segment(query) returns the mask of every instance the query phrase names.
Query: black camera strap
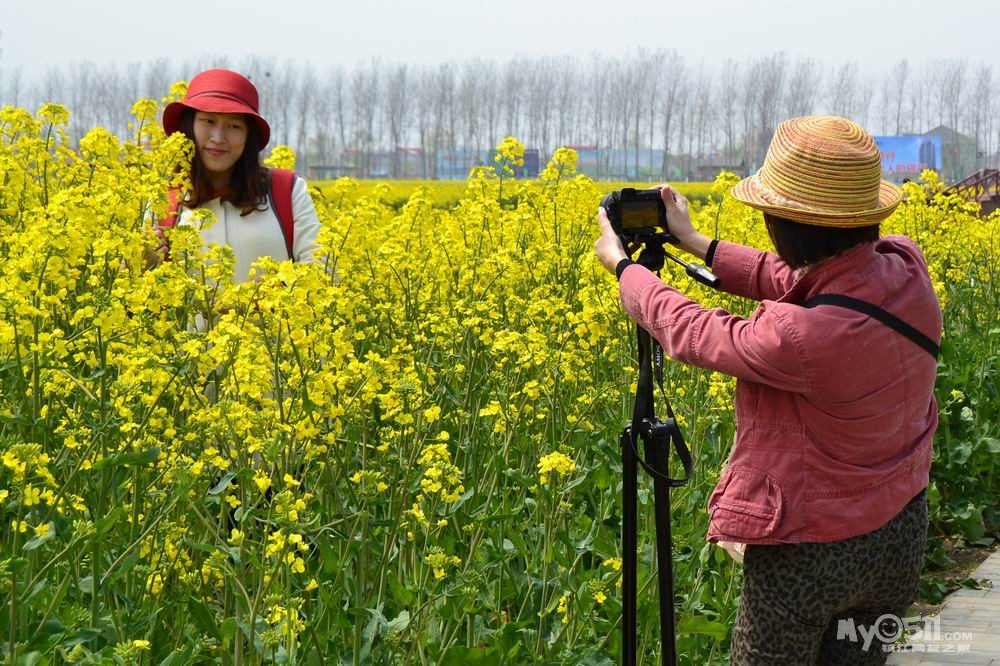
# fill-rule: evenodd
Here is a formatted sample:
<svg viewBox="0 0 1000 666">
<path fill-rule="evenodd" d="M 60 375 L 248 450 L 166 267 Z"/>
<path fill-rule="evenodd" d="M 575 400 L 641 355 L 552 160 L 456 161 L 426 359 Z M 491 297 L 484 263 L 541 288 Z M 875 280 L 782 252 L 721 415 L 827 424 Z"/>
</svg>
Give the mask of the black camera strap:
<svg viewBox="0 0 1000 666">
<path fill-rule="evenodd" d="M 637 576 L 638 554 L 638 465 L 642 466 L 653 479 L 656 543 L 662 647 L 662 663 L 666 666 L 676 664 L 675 624 L 672 564 L 672 546 L 670 506 L 670 488 L 685 485 L 691 476 L 692 458 L 663 389 L 663 349 L 641 326 L 637 326 L 638 361 L 640 371 L 631 423 L 620 436 L 623 470 L 623 647 L 622 666 L 637 666 Z M 681 462 L 685 473 L 684 478 L 676 479 L 669 476 L 669 458 L 671 443 Z M 668 418 L 664 422 L 656 417 L 653 385 L 655 380 L 665 400 Z M 637 443 L 643 439 L 645 458 L 640 456 Z"/>
<path fill-rule="evenodd" d="M 940 352 L 939 346 L 934 341 L 912 326 L 884 309 L 865 301 L 844 295 L 836 294 L 819 294 L 809 299 L 804 303 L 804 307 L 810 308 L 822 305 L 832 305 L 856 311 L 868 315 L 891 328 L 919 346 L 937 359 Z"/>
</svg>

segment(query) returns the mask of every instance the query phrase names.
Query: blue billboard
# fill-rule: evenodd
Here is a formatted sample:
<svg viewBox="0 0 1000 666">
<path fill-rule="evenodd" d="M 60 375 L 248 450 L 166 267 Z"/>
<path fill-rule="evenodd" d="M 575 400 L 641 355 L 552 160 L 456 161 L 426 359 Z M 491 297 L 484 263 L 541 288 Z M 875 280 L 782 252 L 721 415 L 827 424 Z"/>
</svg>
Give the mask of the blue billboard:
<svg viewBox="0 0 1000 666">
<path fill-rule="evenodd" d="M 900 184 L 904 179 L 915 180 L 923 169 L 930 169 L 941 172 L 942 144 L 941 137 L 937 135 L 921 135 L 919 136 L 878 136 L 874 137 L 881 154 L 882 170 L 882 178 Z"/>
</svg>

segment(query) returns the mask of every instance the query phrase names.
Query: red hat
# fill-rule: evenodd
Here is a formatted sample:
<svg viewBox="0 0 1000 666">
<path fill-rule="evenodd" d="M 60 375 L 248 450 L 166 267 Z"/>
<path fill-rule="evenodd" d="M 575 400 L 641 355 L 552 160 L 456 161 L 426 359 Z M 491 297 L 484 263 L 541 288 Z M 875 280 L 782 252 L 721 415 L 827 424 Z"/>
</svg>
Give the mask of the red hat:
<svg viewBox="0 0 1000 666">
<path fill-rule="evenodd" d="M 258 91 L 249 79 L 238 73 L 223 69 L 211 69 L 200 73 L 192 79 L 183 100 L 170 103 L 165 107 L 162 118 L 163 128 L 168 135 L 181 130 L 181 117 L 184 107 L 206 112 L 247 114 L 253 118 L 257 126 L 259 136 L 258 149 L 262 149 L 268 143 L 270 135 L 269 125 L 258 113 L 259 106 Z"/>
</svg>

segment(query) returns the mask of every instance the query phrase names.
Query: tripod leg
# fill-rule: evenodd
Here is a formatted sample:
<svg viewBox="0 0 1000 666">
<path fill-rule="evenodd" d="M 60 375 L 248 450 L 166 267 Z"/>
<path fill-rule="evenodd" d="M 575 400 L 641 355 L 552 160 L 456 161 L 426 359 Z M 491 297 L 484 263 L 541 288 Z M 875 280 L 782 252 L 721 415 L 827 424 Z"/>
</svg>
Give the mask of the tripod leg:
<svg viewBox="0 0 1000 666">
<path fill-rule="evenodd" d="M 636 457 L 630 438 L 631 429 L 627 429 L 622 435 L 620 443 L 622 453 L 623 475 L 622 483 L 623 493 L 622 544 L 623 567 L 622 580 L 622 666 L 637 666 L 637 660 L 637 489 L 638 473 Z"/>
<path fill-rule="evenodd" d="M 670 505 L 670 486 L 662 481 L 654 479 L 655 524 L 656 528 L 656 550 L 658 570 L 661 633 L 662 641 L 662 666 L 674 666 L 676 661 L 675 624 L 672 562 L 672 543 Z M 651 454 L 653 468 L 667 477 L 668 473 L 669 442 L 665 441 L 653 442 L 651 437 L 647 449 Z"/>
</svg>

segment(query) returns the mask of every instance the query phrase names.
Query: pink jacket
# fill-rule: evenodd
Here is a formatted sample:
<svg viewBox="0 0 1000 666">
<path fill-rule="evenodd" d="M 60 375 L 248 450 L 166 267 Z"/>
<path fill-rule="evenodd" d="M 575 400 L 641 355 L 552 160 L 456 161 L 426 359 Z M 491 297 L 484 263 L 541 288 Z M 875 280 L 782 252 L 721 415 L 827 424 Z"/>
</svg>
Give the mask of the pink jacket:
<svg viewBox="0 0 1000 666">
<path fill-rule="evenodd" d="M 860 313 L 830 305 L 806 309 L 799 304 L 819 293 L 846 294 L 884 308 L 939 342 L 943 318 L 920 250 L 909 238 L 891 235 L 826 260 L 801 276 L 774 255 L 727 242 L 718 243 L 712 267 L 725 291 L 761 302 L 749 320 L 695 303 L 639 265 L 629 265 L 621 275 L 620 293 L 626 311 L 656 338 L 671 358 L 738 377 L 734 405 L 737 436 L 728 464 L 709 501 L 709 539 L 761 544 L 835 541 L 876 530 L 896 514 L 928 483 L 932 437 L 938 421 L 933 391 L 937 364 L 930 354 L 888 326 Z"/>
</svg>

